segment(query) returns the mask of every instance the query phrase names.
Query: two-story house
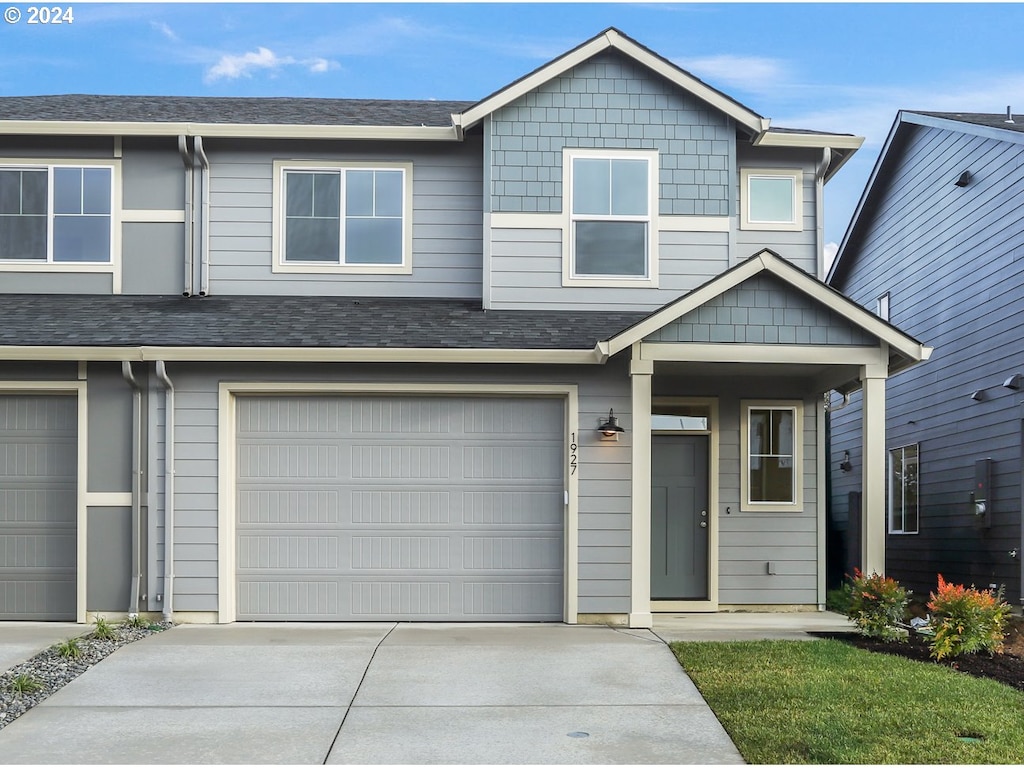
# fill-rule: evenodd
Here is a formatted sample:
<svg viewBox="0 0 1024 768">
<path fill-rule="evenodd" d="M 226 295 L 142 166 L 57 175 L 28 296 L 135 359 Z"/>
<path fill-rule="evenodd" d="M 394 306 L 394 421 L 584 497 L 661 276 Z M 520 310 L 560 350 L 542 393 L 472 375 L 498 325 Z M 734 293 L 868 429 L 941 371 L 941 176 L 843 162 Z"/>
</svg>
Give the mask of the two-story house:
<svg viewBox="0 0 1024 768">
<path fill-rule="evenodd" d="M 939 572 L 948 580 L 987 588 L 1004 586 L 1008 600 L 1021 600 L 1022 538 L 1021 522 L 1024 414 L 1021 392 L 1024 372 L 1024 208 L 1024 120 L 1007 114 L 899 112 L 829 274 L 829 283 L 862 305 L 936 344 L 934 359 L 889 381 L 887 427 L 887 571 L 923 598 L 936 589 Z M 854 394 L 848 406 L 832 413 L 832 507 L 835 526 L 845 541 L 856 549 L 860 500 L 860 398 Z"/>
<path fill-rule="evenodd" d="M 291 620 L 542 620 L 650 625 L 653 612 L 822 605 L 825 591 L 825 391 L 864 389 L 864 443 L 884 460 L 884 380 L 926 356 L 928 349 L 822 283 L 822 187 L 862 142 L 858 137 L 780 128 L 612 28 L 476 103 L 50 95 L 0 101 L 0 618 L 86 618 L 89 613 L 158 612 L 182 621 Z M 882 472 L 864 477 L 864 497 L 883 505 Z M 877 524 L 864 540 L 868 562 L 883 558 Z"/>
</svg>

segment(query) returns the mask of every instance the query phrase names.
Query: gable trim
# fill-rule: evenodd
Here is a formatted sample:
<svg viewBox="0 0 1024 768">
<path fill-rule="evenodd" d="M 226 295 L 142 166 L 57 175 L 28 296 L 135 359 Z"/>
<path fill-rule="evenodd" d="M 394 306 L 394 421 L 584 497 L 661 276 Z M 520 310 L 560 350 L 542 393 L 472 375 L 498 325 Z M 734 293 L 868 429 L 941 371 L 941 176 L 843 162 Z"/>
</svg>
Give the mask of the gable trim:
<svg viewBox="0 0 1024 768">
<path fill-rule="evenodd" d="M 755 113 L 612 28 L 509 85 L 463 112 L 452 116 L 458 130 L 463 131 L 477 124 L 487 116 L 605 50 L 613 49 L 629 57 L 732 118 L 751 132 L 759 135 L 768 130 L 771 121 Z"/>
<path fill-rule="evenodd" d="M 915 362 L 928 359 L 932 350 L 885 322 L 828 286 L 811 277 L 772 252 L 766 249 L 678 300 L 666 306 L 630 328 L 598 345 L 600 352 L 612 355 L 630 346 L 750 278 L 763 272 L 770 273 L 800 292 L 819 302 L 849 322 L 884 342 L 893 350 Z"/>
</svg>

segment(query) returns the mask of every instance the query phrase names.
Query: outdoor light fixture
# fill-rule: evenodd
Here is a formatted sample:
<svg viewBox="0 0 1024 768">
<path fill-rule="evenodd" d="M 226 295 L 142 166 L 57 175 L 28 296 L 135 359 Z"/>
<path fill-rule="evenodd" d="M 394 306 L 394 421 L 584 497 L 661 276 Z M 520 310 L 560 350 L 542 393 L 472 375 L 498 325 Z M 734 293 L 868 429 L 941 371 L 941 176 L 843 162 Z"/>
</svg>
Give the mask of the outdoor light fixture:
<svg viewBox="0 0 1024 768">
<path fill-rule="evenodd" d="M 839 467 L 842 472 L 850 472 L 852 469 L 852 465 L 850 461 L 850 455 L 848 450 L 843 453 L 843 460 L 840 462 Z"/>
<path fill-rule="evenodd" d="M 981 401 L 985 399 L 985 391 L 982 389 L 974 391 L 971 395 L 971 399 L 975 401 Z"/>
<path fill-rule="evenodd" d="M 607 419 L 598 426 L 598 431 L 601 435 L 601 440 L 617 441 L 619 433 L 626 432 L 618 423 L 617 417 L 615 417 L 612 409 L 610 409 Z"/>
<path fill-rule="evenodd" d="M 968 186 L 972 179 L 972 176 L 969 170 L 965 170 L 954 183 L 957 186 L 962 188 Z"/>
<path fill-rule="evenodd" d="M 1003 382 L 1002 387 L 1012 390 L 1019 390 L 1022 378 L 1021 374 L 1014 374 Z"/>
</svg>

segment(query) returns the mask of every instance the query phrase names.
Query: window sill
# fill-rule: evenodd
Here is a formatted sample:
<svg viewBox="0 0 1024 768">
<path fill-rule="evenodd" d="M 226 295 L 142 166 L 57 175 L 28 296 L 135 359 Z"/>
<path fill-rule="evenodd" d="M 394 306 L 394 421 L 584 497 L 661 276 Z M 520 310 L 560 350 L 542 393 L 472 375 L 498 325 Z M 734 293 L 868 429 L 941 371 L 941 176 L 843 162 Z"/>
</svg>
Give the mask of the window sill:
<svg viewBox="0 0 1024 768">
<path fill-rule="evenodd" d="M 115 271 L 115 265 L 111 262 L 104 263 L 88 262 L 57 262 L 5 260 L 0 262 L 0 272 L 59 272 L 82 273 L 111 273 Z"/>
<path fill-rule="evenodd" d="M 652 277 L 646 278 L 609 277 L 605 278 L 601 277 L 563 277 L 562 283 L 563 287 L 584 287 L 643 288 L 650 289 L 659 287 L 657 278 Z"/>
<path fill-rule="evenodd" d="M 288 264 L 275 264 L 272 271 L 276 273 L 289 274 L 314 274 L 327 275 L 334 274 L 381 275 L 412 274 L 412 263 L 396 265 L 382 265 L 370 264 L 350 265 L 307 263 L 290 263 Z"/>
<path fill-rule="evenodd" d="M 805 511 L 803 503 L 799 502 L 791 503 L 763 503 L 741 502 L 740 507 L 740 512 L 769 512 L 773 513 L 782 512 L 801 513 Z"/>
</svg>

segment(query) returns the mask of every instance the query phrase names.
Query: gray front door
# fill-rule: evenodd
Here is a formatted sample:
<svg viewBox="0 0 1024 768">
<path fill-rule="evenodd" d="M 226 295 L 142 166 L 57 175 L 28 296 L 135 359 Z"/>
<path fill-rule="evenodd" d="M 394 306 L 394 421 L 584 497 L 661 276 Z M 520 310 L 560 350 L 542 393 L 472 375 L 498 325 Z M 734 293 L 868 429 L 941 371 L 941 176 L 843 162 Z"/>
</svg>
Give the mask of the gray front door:
<svg viewBox="0 0 1024 768">
<path fill-rule="evenodd" d="M 651 597 L 655 600 L 702 600 L 708 598 L 708 527 L 710 523 L 710 511 L 708 507 L 708 437 L 704 435 L 654 435 L 652 439 L 651 582 Z"/>
</svg>

